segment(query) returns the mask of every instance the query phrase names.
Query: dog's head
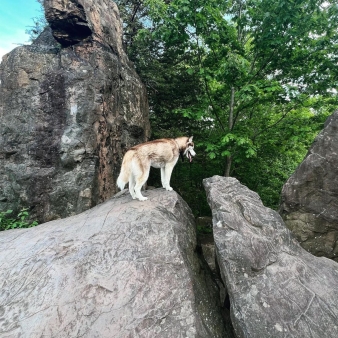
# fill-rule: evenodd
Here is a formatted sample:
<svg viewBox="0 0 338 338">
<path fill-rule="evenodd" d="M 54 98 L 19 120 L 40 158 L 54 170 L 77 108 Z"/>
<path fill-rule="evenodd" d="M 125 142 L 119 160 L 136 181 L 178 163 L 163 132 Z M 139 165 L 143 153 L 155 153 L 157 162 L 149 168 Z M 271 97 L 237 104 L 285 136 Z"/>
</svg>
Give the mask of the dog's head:
<svg viewBox="0 0 338 338">
<path fill-rule="evenodd" d="M 192 156 L 193 158 L 196 154 L 194 150 L 193 136 L 191 136 L 187 141 L 186 148 L 183 154 L 184 156 L 185 154 L 191 163 L 192 161 Z"/>
</svg>

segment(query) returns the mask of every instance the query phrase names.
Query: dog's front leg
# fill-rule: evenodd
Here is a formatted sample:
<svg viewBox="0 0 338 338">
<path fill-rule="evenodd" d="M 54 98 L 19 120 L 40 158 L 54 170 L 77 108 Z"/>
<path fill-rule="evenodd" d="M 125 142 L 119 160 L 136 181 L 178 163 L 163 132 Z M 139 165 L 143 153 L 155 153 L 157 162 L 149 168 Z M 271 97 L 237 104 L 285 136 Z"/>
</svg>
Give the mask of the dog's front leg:
<svg viewBox="0 0 338 338">
<path fill-rule="evenodd" d="M 165 167 L 162 167 L 160 168 L 161 172 L 161 179 L 162 187 L 165 188 L 166 188 L 166 184 L 165 173 Z"/>
<path fill-rule="evenodd" d="M 173 189 L 170 185 L 170 181 L 172 172 L 176 162 L 174 163 L 167 163 L 167 164 L 164 169 L 164 179 L 165 177 L 164 184 L 164 188 L 168 191 L 172 191 Z"/>
</svg>

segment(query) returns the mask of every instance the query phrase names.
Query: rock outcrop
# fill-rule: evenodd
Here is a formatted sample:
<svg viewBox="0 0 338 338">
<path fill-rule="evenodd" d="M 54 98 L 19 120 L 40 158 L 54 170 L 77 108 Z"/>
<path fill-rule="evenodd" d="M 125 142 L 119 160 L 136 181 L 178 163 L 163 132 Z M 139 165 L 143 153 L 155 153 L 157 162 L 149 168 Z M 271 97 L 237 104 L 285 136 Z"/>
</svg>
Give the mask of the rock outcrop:
<svg viewBox="0 0 338 338">
<path fill-rule="evenodd" d="M 206 266 L 196 255 L 196 235 L 193 215 L 185 202 L 174 192 L 158 189 L 145 192 L 149 200 L 145 202 L 133 201 L 129 194 L 119 193 L 113 198 L 85 212 L 65 219 L 52 221 L 30 229 L 11 230 L 0 233 L 0 290 L 0 337 L 98 337 L 102 338 L 153 337 L 169 338 L 178 337 L 223 338 L 232 337 L 227 331 L 220 313 L 218 292 Z"/>
<path fill-rule="evenodd" d="M 338 261 L 338 111 L 328 118 L 322 131 L 316 138 L 304 160 L 284 185 L 282 191 L 280 213 L 289 229 L 293 232 L 303 247 L 314 255 L 327 257 Z"/>
<path fill-rule="evenodd" d="M 118 10 L 114 2 L 110 0 L 45 0 L 44 5 L 47 19 L 50 25 L 32 45 L 18 47 L 4 57 L 0 69 L 0 210 L 30 208 L 32 216 L 42 222 L 64 217 L 82 212 L 112 196 L 116 191 L 116 181 L 124 152 L 128 147 L 147 140 L 150 132 L 146 91 L 122 48 L 122 30 Z"/>
<path fill-rule="evenodd" d="M 308 338 L 338 338 L 338 263 L 324 257 L 316 257 L 304 250 L 286 227 L 278 213 L 263 206 L 258 195 L 239 183 L 236 179 L 215 176 L 204 180 L 204 184 L 213 215 L 213 227 L 217 259 L 223 279 L 226 285 L 230 300 L 232 322 L 237 336 L 241 338 L 277 338 L 281 337 Z"/>
</svg>

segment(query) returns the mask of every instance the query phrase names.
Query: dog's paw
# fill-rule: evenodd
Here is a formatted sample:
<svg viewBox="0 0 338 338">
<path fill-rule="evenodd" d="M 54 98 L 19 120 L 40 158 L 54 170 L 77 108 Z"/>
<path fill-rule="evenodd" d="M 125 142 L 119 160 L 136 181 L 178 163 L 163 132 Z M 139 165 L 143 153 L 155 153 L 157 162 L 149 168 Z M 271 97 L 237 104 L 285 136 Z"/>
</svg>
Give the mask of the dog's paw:
<svg viewBox="0 0 338 338">
<path fill-rule="evenodd" d="M 167 192 L 168 191 L 172 191 L 173 189 L 173 188 L 169 186 L 170 187 L 166 187 Z"/>
<path fill-rule="evenodd" d="M 140 202 L 141 201 L 145 201 L 149 199 L 148 198 L 143 196 L 138 198 Z"/>
</svg>

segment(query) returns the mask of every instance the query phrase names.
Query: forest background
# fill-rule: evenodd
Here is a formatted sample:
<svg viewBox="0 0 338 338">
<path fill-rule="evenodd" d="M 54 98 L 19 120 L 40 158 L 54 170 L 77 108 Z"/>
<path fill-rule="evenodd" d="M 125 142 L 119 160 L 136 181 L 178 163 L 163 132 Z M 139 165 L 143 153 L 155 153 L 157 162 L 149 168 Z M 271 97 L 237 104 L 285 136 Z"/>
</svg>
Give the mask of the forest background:
<svg viewBox="0 0 338 338">
<path fill-rule="evenodd" d="M 196 216 L 210 215 L 202 183 L 202 179 L 215 175 L 232 176 L 259 194 L 264 204 L 271 208 L 278 208 L 281 188 L 303 158 L 327 117 L 337 108 L 338 67 L 338 4 L 333 1 L 311 0 L 115 0 L 123 20 L 125 49 L 137 72 L 147 87 L 152 129 L 152 139 L 167 137 L 194 136 L 196 156 L 192 163 L 179 161 L 173 172 L 171 185 L 188 203 Z M 34 19 L 33 26 L 28 28 L 32 41 L 42 30 L 46 24 L 43 15 Z M 153 170 L 147 184 L 160 186 L 159 170 Z"/>
</svg>

